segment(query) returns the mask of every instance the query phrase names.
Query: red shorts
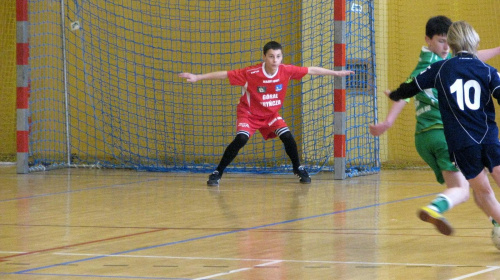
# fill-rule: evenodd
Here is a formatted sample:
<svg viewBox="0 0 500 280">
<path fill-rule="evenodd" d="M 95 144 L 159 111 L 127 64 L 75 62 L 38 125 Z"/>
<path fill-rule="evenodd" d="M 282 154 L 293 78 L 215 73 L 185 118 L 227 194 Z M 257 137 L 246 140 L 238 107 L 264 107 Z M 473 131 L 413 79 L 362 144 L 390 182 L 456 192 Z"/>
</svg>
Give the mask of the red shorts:
<svg viewBox="0 0 500 280">
<path fill-rule="evenodd" d="M 280 128 L 287 127 L 286 123 L 278 113 L 275 114 L 269 117 L 261 118 L 251 115 L 248 113 L 237 111 L 237 132 L 242 131 L 246 131 L 250 137 L 254 134 L 256 130 L 259 130 L 265 140 L 271 139 L 277 137 L 275 131 Z"/>
</svg>

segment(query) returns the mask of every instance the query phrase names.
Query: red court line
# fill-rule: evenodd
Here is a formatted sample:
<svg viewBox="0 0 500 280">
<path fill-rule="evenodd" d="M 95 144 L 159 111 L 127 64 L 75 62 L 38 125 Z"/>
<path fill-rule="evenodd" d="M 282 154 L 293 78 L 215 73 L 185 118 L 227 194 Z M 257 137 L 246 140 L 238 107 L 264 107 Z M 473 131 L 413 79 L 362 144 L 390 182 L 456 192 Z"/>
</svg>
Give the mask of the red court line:
<svg viewBox="0 0 500 280">
<path fill-rule="evenodd" d="M 39 253 L 52 251 L 62 249 L 70 248 L 85 245 L 96 243 L 113 240 L 117 239 L 126 238 L 139 235 L 152 233 L 162 231 L 169 230 L 168 228 L 165 228 L 161 229 L 157 229 L 149 231 L 119 236 L 96 240 L 85 242 L 69 245 L 62 246 L 58 247 L 50 248 L 34 251 L 17 254 L 3 257 L 0 258 L 0 262 L 4 262 L 11 258 L 28 255 Z"/>
</svg>

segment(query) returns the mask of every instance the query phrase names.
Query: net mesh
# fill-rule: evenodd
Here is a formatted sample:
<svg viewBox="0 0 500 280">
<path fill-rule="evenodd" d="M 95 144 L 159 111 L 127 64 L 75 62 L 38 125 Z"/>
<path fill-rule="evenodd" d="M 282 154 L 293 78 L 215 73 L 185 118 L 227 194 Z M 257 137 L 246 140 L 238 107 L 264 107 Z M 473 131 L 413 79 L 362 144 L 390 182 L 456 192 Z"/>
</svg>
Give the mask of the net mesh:
<svg viewBox="0 0 500 280">
<path fill-rule="evenodd" d="M 333 69 L 334 41 L 335 34 L 332 1 L 260 1 L 252 0 L 182 1 L 95 0 L 83 1 L 64 1 L 62 18 L 60 1 L 30 0 L 31 131 L 30 136 L 30 161 L 33 169 L 70 165 L 136 169 L 152 171 L 210 171 L 217 165 L 225 149 L 235 136 L 236 108 L 242 89 L 220 80 L 187 83 L 176 76 L 181 72 L 202 73 L 240 68 L 259 63 L 262 57 L 261 48 L 267 41 L 276 40 L 284 45 L 284 63 Z M 375 120 L 375 86 L 373 8 L 371 1 L 347 1 L 346 43 L 347 47 L 347 67 L 356 71 L 356 75 L 347 79 L 346 167 L 350 175 L 376 171 L 378 167 L 377 149 L 378 140 L 368 134 L 368 125 Z M 289 126 L 298 144 L 303 164 L 313 173 L 323 170 L 333 170 L 334 153 L 333 138 L 335 125 L 333 91 L 335 87 L 333 77 L 307 76 L 300 81 L 291 82 L 281 114 Z M 291 172 L 291 163 L 280 141 L 264 141 L 257 132 L 227 169 L 245 172 Z"/>
<path fill-rule="evenodd" d="M 2 110 L 0 110 L 0 141 L 2 144 L 0 151 L 0 162 L 16 162 L 16 10 L 15 1 L 2 1 L 0 4 L 0 25 L 2 32 L 0 32 L 0 66 L 0 103 L 2 106 Z"/>
</svg>

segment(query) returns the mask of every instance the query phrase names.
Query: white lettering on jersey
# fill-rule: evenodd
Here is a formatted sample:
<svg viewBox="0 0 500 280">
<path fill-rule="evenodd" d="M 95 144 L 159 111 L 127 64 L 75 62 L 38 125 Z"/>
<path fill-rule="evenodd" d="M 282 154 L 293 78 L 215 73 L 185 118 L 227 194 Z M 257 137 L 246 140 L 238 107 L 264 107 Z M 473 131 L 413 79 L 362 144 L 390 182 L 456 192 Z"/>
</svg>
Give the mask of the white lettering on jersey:
<svg viewBox="0 0 500 280">
<path fill-rule="evenodd" d="M 263 107 L 267 107 L 280 106 L 281 104 L 281 100 L 270 100 L 272 101 L 261 102 L 261 104 Z"/>
<path fill-rule="evenodd" d="M 278 98 L 278 94 L 266 94 L 262 96 L 262 99 L 265 100 L 272 99 L 276 99 Z"/>
<path fill-rule="evenodd" d="M 244 127 L 249 128 L 250 127 L 248 123 L 238 123 L 237 127 Z"/>
<path fill-rule="evenodd" d="M 464 106 L 471 110 L 477 110 L 480 108 L 481 88 L 480 84 L 475 80 L 469 80 L 464 83 L 462 79 L 457 79 L 450 88 L 450 93 L 455 94 L 458 107 L 462 110 L 466 109 Z"/>
<path fill-rule="evenodd" d="M 416 115 L 419 116 L 424 113 L 431 111 L 431 106 L 429 105 L 427 105 L 423 107 L 416 111 Z"/>
<path fill-rule="evenodd" d="M 279 82 L 279 79 L 274 79 L 276 80 L 263 80 L 263 83 L 274 83 Z"/>
</svg>

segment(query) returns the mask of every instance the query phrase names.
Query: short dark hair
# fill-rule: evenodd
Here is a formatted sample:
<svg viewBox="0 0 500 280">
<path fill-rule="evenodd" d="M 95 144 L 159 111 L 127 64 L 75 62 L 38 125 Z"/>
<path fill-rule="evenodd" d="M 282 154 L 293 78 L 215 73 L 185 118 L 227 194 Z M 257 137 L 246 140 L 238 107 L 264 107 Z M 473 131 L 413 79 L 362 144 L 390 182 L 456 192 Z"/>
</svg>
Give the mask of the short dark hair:
<svg viewBox="0 0 500 280">
<path fill-rule="evenodd" d="M 263 50 L 263 54 L 266 55 L 266 54 L 269 49 L 278 50 L 282 50 L 282 48 L 281 44 L 275 41 L 270 41 L 264 45 Z"/>
<path fill-rule="evenodd" d="M 432 17 L 427 21 L 426 28 L 426 36 L 432 39 L 433 35 L 446 35 L 448 31 L 448 30 L 452 23 L 451 19 L 445 16 L 441 15 L 433 17 Z"/>
</svg>

